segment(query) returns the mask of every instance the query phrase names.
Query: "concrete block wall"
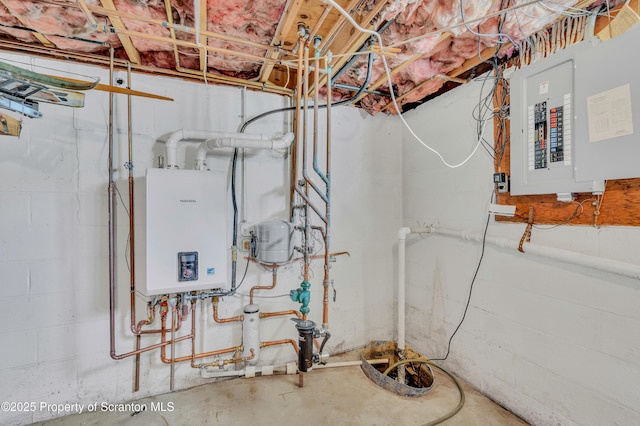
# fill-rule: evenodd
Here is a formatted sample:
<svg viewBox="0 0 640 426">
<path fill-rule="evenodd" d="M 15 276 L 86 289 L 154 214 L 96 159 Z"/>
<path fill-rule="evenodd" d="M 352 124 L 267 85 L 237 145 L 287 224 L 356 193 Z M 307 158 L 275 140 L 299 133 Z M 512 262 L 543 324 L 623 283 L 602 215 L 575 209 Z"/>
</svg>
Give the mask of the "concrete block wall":
<svg viewBox="0 0 640 426">
<path fill-rule="evenodd" d="M 4 326 L 0 334 L 0 401 L 38 403 L 37 410 L 0 412 L 0 423 L 10 425 L 25 424 L 71 412 L 56 412 L 51 408 L 41 409 L 39 404 L 120 402 L 169 391 L 169 367 L 160 362 L 157 350 L 142 355 L 140 391 L 133 393 L 133 357 L 118 362 L 109 357 L 107 206 L 107 152 L 108 94 L 90 90 L 84 108 L 77 109 L 41 104 L 42 120 L 25 119 L 21 138 L 0 138 L 0 321 Z M 400 133 L 396 123 L 383 117 L 369 117 L 352 108 L 342 108 L 333 119 L 333 228 L 332 251 L 348 251 L 350 255 L 339 256 L 331 271 L 338 298 L 330 306 L 331 339 L 326 347 L 336 353 L 364 346 L 371 339 L 391 339 L 393 307 L 393 247 L 395 232 L 402 222 L 400 146 L 388 143 Z M 147 167 L 154 167 L 168 133 L 182 128 L 236 132 L 241 122 L 242 90 L 133 74 L 131 88 L 175 98 L 173 103 L 132 97 L 134 175 L 141 176 Z M 289 156 L 265 151 L 247 153 L 247 220 L 254 223 L 275 217 L 287 218 Z M 198 303 L 197 325 L 201 336 L 197 350 L 212 350 L 241 344 L 240 324 L 214 324 L 209 302 Z M 256 296 L 284 296 L 276 299 L 256 297 L 264 312 L 300 308 L 288 300 L 288 292 L 301 284 L 299 262 L 280 269 L 277 288 L 272 292 L 256 292 Z M 117 95 L 115 107 L 115 179 L 126 179 L 127 143 L 127 98 Z M 128 332 L 128 282 L 124 265 L 120 262 L 116 330 L 118 354 L 134 349 L 134 341 Z M 240 315 L 251 285 L 271 285 L 271 273 L 251 264 L 238 296 L 224 298 L 220 304 L 220 317 Z M 109 74 L 103 69 L 6 54 L 2 57 L 99 78 L 106 84 Z M 287 98 L 246 91 L 246 117 L 288 105 Z M 286 316 L 262 321 L 262 340 L 297 338 L 295 328 Z M 246 133 L 271 133 L 286 130 L 290 117 L 276 114 L 249 126 Z M 322 266 L 313 267 L 311 319 L 321 323 Z M 176 390 L 208 382 L 183 362 L 176 366 Z M 296 359 L 290 345 L 263 349 L 263 363 L 282 364 Z M 190 169 L 197 145 L 184 143 L 179 150 L 179 163 Z M 229 173 L 230 156 L 228 152 L 208 157 L 209 166 Z M 176 356 L 188 354 L 189 344 L 176 345 Z M 138 297 L 138 319 L 144 318 L 144 299 Z M 118 240 L 119 258 L 123 259 L 126 242 Z M 143 345 L 156 343 L 158 338 L 144 337 Z M 242 274 L 245 265 L 242 258 L 237 269 Z M 177 335 L 188 333 L 188 322 Z M 126 79 L 126 74 L 118 70 L 116 76 Z"/>
<path fill-rule="evenodd" d="M 640 284 L 637 280 L 580 266 L 563 263 L 548 257 L 528 254 L 487 245 L 464 323 L 453 340 L 449 357 L 443 364 L 478 389 L 534 425 L 568 425 L 639 424 L 640 415 L 637 402 L 640 395 L 640 341 L 637 337 L 640 326 Z M 482 251 L 481 244 L 438 235 L 410 236 L 407 245 L 407 341 L 427 357 L 440 358 L 446 353 L 448 339 L 462 317 L 473 275 Z M 405 131 L 403 135 L 403 214 L 405 226 L 435 225 L 479 233 L 483 233 L 492 188 L 493 160 L 480 150 L 467 165 L 455 170 L 446 169 L 435 156 L 422 147 Z M 476 126 L 471 114 L 480 94 L 481 82 L 472 82 L 404 115 L 419 136 L 439 150 L 450 163 L 465 158 L 475 143 Z M 563 226 L 547 230 L 533 228 L 532 242 L 539 245 L 640 265 L 640 230 L 628 227 L 586 227 Z M 498 223 L 491 217 L 487 235 L 519 241 L 525 225 Z M 485 138 L 491 142 L 491 132 L 485 132 Z"/>
</svg>

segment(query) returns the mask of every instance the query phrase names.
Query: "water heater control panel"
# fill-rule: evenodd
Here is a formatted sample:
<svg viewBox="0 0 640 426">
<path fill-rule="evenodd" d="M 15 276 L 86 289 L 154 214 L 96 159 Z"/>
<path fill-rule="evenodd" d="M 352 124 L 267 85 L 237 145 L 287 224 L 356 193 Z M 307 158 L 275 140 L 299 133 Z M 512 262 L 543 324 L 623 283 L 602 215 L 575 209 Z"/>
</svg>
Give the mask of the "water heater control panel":
<svg viewBox="0 0 640 426">
<path fill-rule="evenodd" d="M 198 281 L 198 252 L 178 252 L 178 264 L 179 266 L 178 281 L 182 282 L 185 281 Z"/>
</svg>

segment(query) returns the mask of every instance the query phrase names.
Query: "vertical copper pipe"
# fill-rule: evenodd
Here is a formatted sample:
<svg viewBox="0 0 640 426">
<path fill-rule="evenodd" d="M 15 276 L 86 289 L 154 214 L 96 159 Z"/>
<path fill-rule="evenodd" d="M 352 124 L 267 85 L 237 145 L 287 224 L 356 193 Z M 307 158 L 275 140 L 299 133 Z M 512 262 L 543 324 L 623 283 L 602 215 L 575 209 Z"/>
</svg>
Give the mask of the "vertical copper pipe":
<svg viewBox="0 0 640 426">
<path fill-rule="evenodd" d="M 175 344 L 171 344 L 171 353 L 170 376 L 170 391 L 174 391 L 175 387 Z M 171 341 L 175 343 L 176 314 L 176 305 L 173 303 L 171 313 Z"/>
<path fill-rule="evenodd" d="M 138 392 L 139 390 L 140 372 L 140 353 L 135 354 L 135 362 L 134 385 L 134 392 Z M 135 351 L 138 351 L 140 348 L 141 338 L 141 334 L 140 336 L 139 334 L 135 336 L 136 341 L 135 346 Z"/>
<path fill-rule="evenodd" d="M 278 267 L 274 266 L 272 269 L 272 285 L 270 286 L 255 286 L 251 288 L 250 293 L 250 304 L 253 304 L 253 294 L 255 290 L 270 290 L 275 288 L 276 287 L 277 279 L 277 271 Z"/>
<path fill-rule="evenodd" d="M 194 298 L 191 302 L 191 333 L 192 337 L 191 346 L 191 354 L 190 358 L 192 367 L 195 363 L 196 355 L 195 347 L 196 333 L 196 301 Z M 161 358 L 162 361 L 165 362 L 165 360 Z"/>
<path fill-rule="evenodd" d="M 114 93 L 109 93 L 108 138 L 108 166 L 107 170 L 108 174 L 108 227 L 109 267 L 109 301 L 110 323 L 110 356 L 114 359 L 118 359 L 115 347 L 115 285 L 116 275 L 115 268 L 115 186 L 113 176 L 113 166 L 114 162 L 113 157 L 114 153 L 113 118 L 113 103 Z M 110 47 L 109 75 L 109 79 L 111 86 L 113 84 L 114 62 L 114 48 Z"/>
<path fill-rule="evenodd" d="M 307 199 L 309 199 L 309 184 L 306 179 L 307 175 L 307 107 L 308 94 L 309 76 L 309 40 L 307 40 L 304 45 L 304 67 L 303 90 L 303 122 L 302 173 L 305 178 L 304 184 L 305 188 L 304 192 Z M 310 221 L 308 203 L 305 203 L 305 218 L 304 241 L 304 255 L 303 276 L 303 280 L 309 282 L 309 250 L 308 252 L 310 237 Z"/>
<path fill-rule="evenodd" d="M 300 117 L 302 93 L 303 52 L 302 48 L 303 44 L 303 34 L 299 27 L 298 48 L 297 74 L 296 89 L 295 109 L 294 120 L 294 128 L 295 136 L 293 141 L 291 150 L 292 154 L 291 177 L 290 186 L 290 219 L 293 219 L 294 211 L 295 189 L 297 184 L 297 180 L 299 157 L 298 139 L 300 135 Z"/>
<path fill-rule="evenodd" d="M 329 51 L 326 60 L 327 86 L 326 103 L 327 101 L 326 114 L 326 198 L 326 224 L 324 236 L 325 249 L 324 266 L 324 272 L 325 274 L 323 282 L 324 291 L 323 300 L 323 329 L 328 329 L 328 313 L 329 295 L 330 273 L 329 271 L 330 253 L 331 217 L 331 115 L 332 93 L 331 80 L 332 82 L 332 67 L 331 63 L 332 56 Z"/>
</svg>

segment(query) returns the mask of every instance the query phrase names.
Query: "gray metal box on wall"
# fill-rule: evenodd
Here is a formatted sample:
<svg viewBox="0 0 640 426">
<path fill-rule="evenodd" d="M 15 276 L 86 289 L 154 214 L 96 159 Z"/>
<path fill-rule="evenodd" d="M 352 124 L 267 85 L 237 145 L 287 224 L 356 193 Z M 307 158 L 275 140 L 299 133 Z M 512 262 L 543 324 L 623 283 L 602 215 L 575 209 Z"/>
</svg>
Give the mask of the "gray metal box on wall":
<svg viewBox="0 0 640 426">
<path fill-rule="evenodd" d="M 583 45 L 576 45 L 514 72 L 510 80 L 511 120 L 510 150 L 511 156 L 511 195 L 545 194 L 556 193 L 591 192 L 600 189 L 602 185 L 591 181 L 580 181 L 576 178 L 575 159 L 576 150 L 574 104 L 576 100 L 574 88 L 574 65 L 577 52 L 583 49 Z"/>
<path fill-rule="evenodd" d="M 640 176 L 640 81 L 638 77 L 640 65 L 640 26 L 637 24 L 625 33 L 606 42 L 600 42 L 597 38 L 593 42 L 581 43 L 586 46 L 576 57 L 575 85 L 576 89 L 576 139 L 579 143 L 576 152 L 576 179 L 583 180 L 635 178 Z"/>
</svg>

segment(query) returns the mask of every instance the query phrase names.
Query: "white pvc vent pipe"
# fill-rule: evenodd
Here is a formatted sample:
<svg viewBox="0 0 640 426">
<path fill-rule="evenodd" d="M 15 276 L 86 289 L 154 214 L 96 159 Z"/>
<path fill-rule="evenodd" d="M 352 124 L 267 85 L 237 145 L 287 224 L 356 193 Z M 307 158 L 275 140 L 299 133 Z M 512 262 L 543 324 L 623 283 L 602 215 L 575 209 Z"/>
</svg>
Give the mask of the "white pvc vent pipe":
<svg viewBox="0 0 640 426">
<path fill-rule="evenodd" d="M 573 251 L 530 243 L 526 243 L 523 247 L 525 254 L 529 254 L 546 257 L 561 262 L 565 262 L 606 272 L 638 280 L 640 280 L 640 265 L 627 263 L 610 259 L 580 253 Z M 431 233 L 449 236 L 471 241 L 482 242 L 483 234 L 471 231 L 457 230 L 431 226 L 424 228 L 411 228 L 412 232 L 421 233 Z M 505 238 L 486 236 L 486 243 L 499 247 L 517 250 L 519 246 L 519 240 L 512 240 Z"/>
<path fill-rule="evenodd" d="M 178 168 L 177 159 L 177 144 L 181 141 L 204 142 L 204 147 L 201 146 L 198 151 L 198 158 L 203 164 L 208 150 L 227 147 L 240 148 L 277 149 L 285 149 L 289 147 L 294 138 L 293 133 L 278 133 L 271 137 L 260 134 L 250 134 L 229 132 L 209 131 L 184 129 L 180 129 L 170 134 L 166 142 L 166 168 Z"/>
<path fill-rule="evenodd" d="M 221 137 L 205 140 L 198 148 L 196 159 L 196 169 L 202 170 L 206 168 L 206 156 L 208 152 L 223 148 L 244 148 L 281 150 L 288 149 L 294 138 L 294 133 L 276 133 L 273 137 L 269 138 L 259 135 L 249 135 L 249 138 L 225 137 Z"/>
</svg>

